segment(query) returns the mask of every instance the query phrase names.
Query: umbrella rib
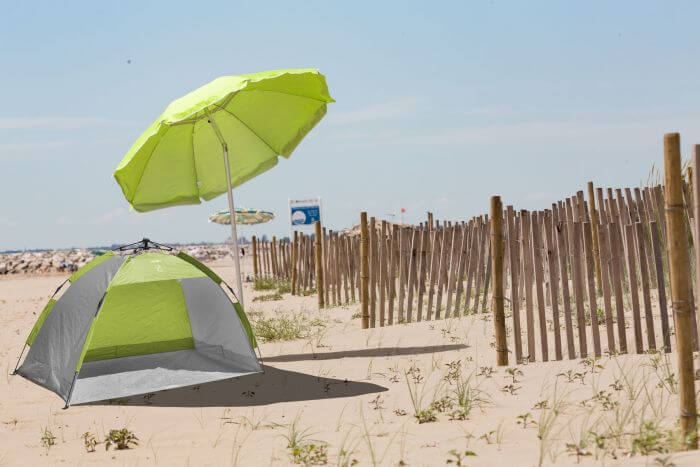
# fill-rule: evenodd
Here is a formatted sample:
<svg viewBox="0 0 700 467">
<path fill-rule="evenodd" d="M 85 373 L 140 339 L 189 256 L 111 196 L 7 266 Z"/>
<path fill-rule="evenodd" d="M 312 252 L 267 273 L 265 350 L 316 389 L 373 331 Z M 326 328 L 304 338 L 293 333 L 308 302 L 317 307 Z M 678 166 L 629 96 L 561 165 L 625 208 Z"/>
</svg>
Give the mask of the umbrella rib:
<svg viewBox="0 0 700 467">
<path fill-rule="evenodd" d="M 278 156 L 279 154 L 269 143 L 258 134 L 247 124 L 237 116 L 225 108 L 219 106 L 215 104 L 212 104 L 216 107 L 230 115 L 240 122 L 243 125 L 254 135 L 268 147 L 272 151 L 275 156 Z"/>
<path fill-rule="evenodd" d="M 269 93 L 275 93 L 280 94 L 312 100 L 324 103 L 325 104 L 330 103 L 325 100 L 312 97 L 295 94 L 286 92 L 270 90 L 256 89 L 251 90 L 242 90 L 238 92 L 251 92 L 253 91 Z"/>
<path fill-rule="evenodd" d="M 237 94 L 256 91 L 256 92 L 273 93 L 291 96 L 316 101 L 327 105 L 330 102 L 325 100 L 286 92 L 278 91 L 257 89 L 249 90 L 239 90 L 232 93 L 228 96 L 225 99 L 220 105 L 215 103 L 209 105 L 226 110 L 225 107 Z M 180 120 L 176 122 L 168 123 L 169 126 L 173 126 L 191 123 L 193 123 L 201 119 L 202 117 L 198 118 L 195 118 Z"/>
<path fill-rule="evenodd" d="M 195 184 L 197 196 L 199 199 L 203 199 L 200 195 L 200 189 L 197 169 L 197 165 L 196 161 L 194 140 L 195 124 L 193 124 L 192 127 L 191 140 L 193 165 L 195 178 Z"/>
<path fill-rule="evenodd" d="M 153 149 L 148 156 L 148 158 L 144 165 L 144 169 L 140 172 L 138 181 L 134 189 L 133 196 L 131 200 L 129 200 L 131 205 L 133 206 L 134 202 L 136 196 L 144 174 L 145 172 L 145 168 L 149 165 L 150 160 L 160 144 L 164 140 L 161 137 L 156 143 L 153 148 Z"/>
</svg>

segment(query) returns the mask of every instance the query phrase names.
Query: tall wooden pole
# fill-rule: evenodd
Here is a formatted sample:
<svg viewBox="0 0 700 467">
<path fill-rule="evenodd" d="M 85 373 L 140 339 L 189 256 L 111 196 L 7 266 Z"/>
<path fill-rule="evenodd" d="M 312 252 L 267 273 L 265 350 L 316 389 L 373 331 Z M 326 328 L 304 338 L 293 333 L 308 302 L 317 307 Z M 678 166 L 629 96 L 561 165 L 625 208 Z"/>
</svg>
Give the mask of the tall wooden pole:
<svg viewBox="0 0 700 467">
<path fill-rule="evenodd" d="M 697 434 L 696 429 L 697 417 L 694 384 L 693 347 L 692 340 L 693 327 L 692 318 L 692 305 L 689 301 L 690 293 L 688 238 L 685 229 L 683 192 L 681 171 L 680 138 L 679 133 L 669 133 L 664 136 L 664 167 L 666 212 L 672 304 L 675 318 L 679 376 L 680 422 L 681 433 L 686 449 L 697 449 Z"/>
<path fill-rule="evenodd" d="M 495 335 L 496 341 L 497 365 L 502 366 L 508 365 L 508 356 L 505 323 L 503 288 L 503 240 L 502 203 L 499 196 L 491 196 L 490 216 L 491 226 L 490 233 L 491 237 L 492 277 L 492 304 L 494 315 Z"/>
<path fill-rule="evenodd" d="M 258 278 L 259 271 L 258 270 L 258 265 L 257 258 L 258 254 L 257 247 L 257 241 L 256 236 L 252 236 L 252 252 L 253 262 L 254 280 Z"/>
<path fill-rule="evenodd" d="M 588 204 L 590 213 L 590 218 L 592 226 L 592 241 L 595 270 L 595 275 L 596 279 L 598 295 L 602 295 L 602 273 L 600 257 L 600 248 L 599 231 L 598 227 L 599 223 L 598 212 L 596 208 L 596 204 L 594 186 L 592 180 L 587 183 L 588 189 L 588 194 L 589 200 Z"/>
<path fill-rule="evenodd" d="M 324 285 L 323 256 L 322 249 L 322 227 L 320 221 L 315 221 L 315 258 L 316 280 L 316 287 L 318 298 L 318 305 L 320 309 L 325 308 Z"/>
<path fill-rule="evenodd" d="M 360 239 L 360 274 L 361 286 L 360 291 L 362 328 L 366 330 L 369 326 L 369 250 L 367 216 L 367 212 L 361 212 L 360 227 L 361 238 Z"/>
<path fill-rule="evenodd" d="M 297 295 L 298 277 L 298 272 L 297 268 L 298 258 L 298 249 L 299 251 L 298 242 L 298 231 L 294 230 L 294 235 L 292 247 L 291 260 L 291 269 L 292 267 L 291 276 L 291 291 L 292 295 Z"/>
</svg>

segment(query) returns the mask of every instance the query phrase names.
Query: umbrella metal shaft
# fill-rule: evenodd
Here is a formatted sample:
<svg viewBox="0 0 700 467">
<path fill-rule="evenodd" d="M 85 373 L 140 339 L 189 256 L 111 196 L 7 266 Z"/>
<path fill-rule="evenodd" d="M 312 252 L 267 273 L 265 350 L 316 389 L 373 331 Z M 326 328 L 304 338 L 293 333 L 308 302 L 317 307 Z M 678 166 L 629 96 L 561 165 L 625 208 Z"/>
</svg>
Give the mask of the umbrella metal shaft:
<svg viewBox="0 0 700 467">
<path fill-rule="evenodd" d="M 209 122 L 214 130 L 219 140 L 222 145 L 227 187 L 227 196 L 230 214 L 235 212 L 233 193 L 231 182 L 231 173 L 229 161 L 228 148 L 227 144 L 223 138 L 215 121 L 213 115 L 209 114 Z M 245 310 L 243 295 L 243 288 L 242 284 L 240 260 L 238 249 L 237 231 L 235 218 L 235 214 L 232 215 L 230 224 L 233 247 L 232 253 L 236 278 L 236 283 L 238 291 L 238 301 Z"/>
</svg>

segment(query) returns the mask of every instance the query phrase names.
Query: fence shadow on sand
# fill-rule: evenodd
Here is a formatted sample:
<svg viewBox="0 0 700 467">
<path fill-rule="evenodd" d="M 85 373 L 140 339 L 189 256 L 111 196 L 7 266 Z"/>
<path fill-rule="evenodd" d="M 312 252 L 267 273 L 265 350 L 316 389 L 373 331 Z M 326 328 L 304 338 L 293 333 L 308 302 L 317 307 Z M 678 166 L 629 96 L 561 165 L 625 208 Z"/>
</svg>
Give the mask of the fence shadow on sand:
<svg viewBox="0 0 700 467">
<path fill-rule="evenodd" d="M 303 401 L 356 396 L 387 391 L 385 387 L 370 383 L 321 377 L 277 368 L 265 365 L 265 373 L 251 375 L 199 385 L 161 391 L 154 393 L 92 403 L 86 405 L 118 405 L 168 407 L 234 407 L 257 406 L 283 402 Z"/>
<path fill-rule="evenodd" d="M 427 346 L 397 347 L 381 347 L 364 349 L 319 353 L 292 354 L 266 357 L 261 358 L 265 362 L 289 362 L 313 360 L 325 360 L 347 358 L 360 358 L 365 357 L 369 358 L 380 357 L 423 354 L 429 353 L 442 352 L 467 349 L 467 346 L 463 344 L 448 344 L 450 345 Z"/>
</svg>

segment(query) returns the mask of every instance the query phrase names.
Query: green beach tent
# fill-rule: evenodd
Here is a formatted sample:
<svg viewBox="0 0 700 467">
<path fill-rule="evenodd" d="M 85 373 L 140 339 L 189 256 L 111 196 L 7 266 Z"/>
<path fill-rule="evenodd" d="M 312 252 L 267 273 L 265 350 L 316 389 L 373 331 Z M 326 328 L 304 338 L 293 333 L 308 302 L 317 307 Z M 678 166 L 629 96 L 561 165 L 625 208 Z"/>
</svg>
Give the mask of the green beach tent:
<svg viewBox="0 0 700 467">
<path fill-rule="evenodd" d="M 70 285 L 58 299 L 49 300 L 25 342 L 30 349 L 16 373 L 58 394 L 69 405 L 112 399 L 219 380 L 260 372 L 261 368 L 254 351 L 256 342 L 243 309 L 231 300 L 222 287 L 223 281 L 218 275 L 194 258 L 182 252 L 166 252 L 140 249 L 126 255 L 109 252 L 92 260 L 74 273 L 68 280 Z"/>
</svg>

